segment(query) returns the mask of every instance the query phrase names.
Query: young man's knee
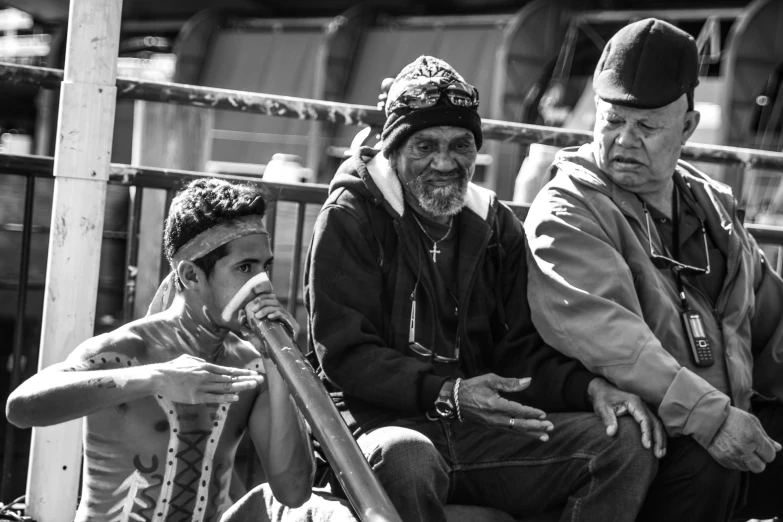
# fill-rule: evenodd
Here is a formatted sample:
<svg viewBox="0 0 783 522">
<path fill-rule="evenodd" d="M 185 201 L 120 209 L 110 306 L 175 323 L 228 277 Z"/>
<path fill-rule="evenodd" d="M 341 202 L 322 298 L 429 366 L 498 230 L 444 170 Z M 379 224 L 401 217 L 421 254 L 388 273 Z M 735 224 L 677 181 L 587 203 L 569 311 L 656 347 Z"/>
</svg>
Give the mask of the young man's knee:
<svg viewBox="0 0 783 522">
<path fill-rule="evenodd" d="M 430 483 L 438 477 L 445 477 L 448 473 L 448 465 L 430 440 L 425 436 L 413 430 L 395 427 L 379 428 L 366 436 L 366 440 L 360 440 L 360 444 L 373 470 L 378 474 L 382 481 L 389 480 L 395 481 L 403 478 L 407 481 L 416 482 Z"/>
</svg>

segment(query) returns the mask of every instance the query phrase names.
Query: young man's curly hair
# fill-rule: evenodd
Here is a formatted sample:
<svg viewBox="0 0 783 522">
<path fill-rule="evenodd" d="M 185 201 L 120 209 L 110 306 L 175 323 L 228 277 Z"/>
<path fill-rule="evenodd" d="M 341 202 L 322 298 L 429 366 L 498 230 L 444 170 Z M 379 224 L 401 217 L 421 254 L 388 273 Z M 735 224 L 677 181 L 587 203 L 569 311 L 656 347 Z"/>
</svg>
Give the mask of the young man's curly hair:
<svg viewBox="0 0 783 522">
<path fill-rule="evenodd" d="M 164 232 L 164 245 L 166 257 L 170 261 L 177 250 L 200 233 L 222 222 L 250 215 L 262 216 L 266 213 L 268 195 L 262 187 L 250 184 L 234 183 L 215 178 L 204 178 L 193 181 L 175 196 L 171 204 Z M 223 245 L 193 262 L 210 277 L 217 261 L 228 254 L 227 245 Z"/>
</svg>

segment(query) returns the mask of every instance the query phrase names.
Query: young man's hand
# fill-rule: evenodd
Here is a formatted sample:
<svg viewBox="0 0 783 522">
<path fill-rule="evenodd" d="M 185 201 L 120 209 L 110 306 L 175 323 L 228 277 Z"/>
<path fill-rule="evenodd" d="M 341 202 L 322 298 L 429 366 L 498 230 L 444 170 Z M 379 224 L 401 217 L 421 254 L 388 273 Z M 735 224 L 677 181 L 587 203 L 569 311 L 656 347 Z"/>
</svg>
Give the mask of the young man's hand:
<svg viewBox="0 0 783 522">
<path fill-rule="evenodd" d="M 282 322 L 288 329 L 294 339 L 298 337 L 301 327 L 291 314 L 281 305 L 276 296 L 272 291 L 272 286 L 266 273 L 260 273 L 248 281 L 231 300 L 221 314 L 223 320 L 234 324 L 236 329 L 264 355 L 266 355 L 266 351 L 262 341 L 256 338 L 250 330 L 247 318 L 253 315 L 258 321 L 265 318 Z"/>
<path fill-rule="evenodd" d="M 184 355 L 165 363 L 159 363 L 146 366 L 152 373 L 155 393 L 175 402 L 190 404 L 213 403 L 228 403 L 238 401 L 240 392 L 253 389 L 262 384 L 264 377 L 251 370 L 220 366 L 208 363 L 202 359 L 188 355 Z"/>
<path fill-rule="evenodd" d="M 301 327 L 295 319 L 282 305 L 278 300 L 275 294 L 262 294 L 247 304 L 244 311 L 239 312 L 240 321 L 245 322 L 247 317 L 252 316 L 259 320 L 266 318 L 283 322 L 295 340 L 301 331 Z"/>
<path fill-rule="evenodd" d="M 241 331 L 247 327 L 246 317 L 240 318 L 239 312 L 244 310 L 247 304 L 248 304 L 257 297 L 265 294 L 269 295 L 273 292 L 272 285 L 265 271 L 254 276 L 241 287 L 225 307 L 221 313 L 221 318 L 224 322 L 229 324 L 234 331 Z"/>
</svg>

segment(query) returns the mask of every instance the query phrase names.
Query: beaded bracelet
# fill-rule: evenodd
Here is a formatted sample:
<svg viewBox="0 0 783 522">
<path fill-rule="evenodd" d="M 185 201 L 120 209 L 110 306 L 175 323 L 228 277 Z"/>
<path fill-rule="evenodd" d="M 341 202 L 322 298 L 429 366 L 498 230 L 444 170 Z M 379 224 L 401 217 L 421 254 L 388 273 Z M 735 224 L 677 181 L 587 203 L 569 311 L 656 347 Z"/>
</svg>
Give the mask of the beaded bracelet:
<svg viewBox="0 0 783 522">
<path fill-rule="evenodd" d="M 458 395 L 461 378 L 457 378 L 453 390 L 453 397 L 455 405 L 457 418 L 459 422 L 465 422 L 461 414 Z"/>
</svg>

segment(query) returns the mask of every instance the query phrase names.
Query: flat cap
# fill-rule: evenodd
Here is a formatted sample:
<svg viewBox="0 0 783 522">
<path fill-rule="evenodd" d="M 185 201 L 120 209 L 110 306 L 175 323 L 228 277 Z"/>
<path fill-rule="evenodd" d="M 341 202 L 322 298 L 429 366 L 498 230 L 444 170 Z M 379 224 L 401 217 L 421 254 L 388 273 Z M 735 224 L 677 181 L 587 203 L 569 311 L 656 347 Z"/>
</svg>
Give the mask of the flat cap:
<svg viewBox="0 0 783 522">
<path fill-rule="evenodd" d="M 690 94 L 698 84 L 698 52 L 694 37 L 665 21 L 649 18 L 628 25 L 616 33 L 605 46 L 594 74 L 593 87 L 597 96 L 607 102 L 630 107 L 650 109 L 662 107 L 675 101 L 685 94 Z M 693 102 L 689 95 L 689 106 Z"/>
</svg>

